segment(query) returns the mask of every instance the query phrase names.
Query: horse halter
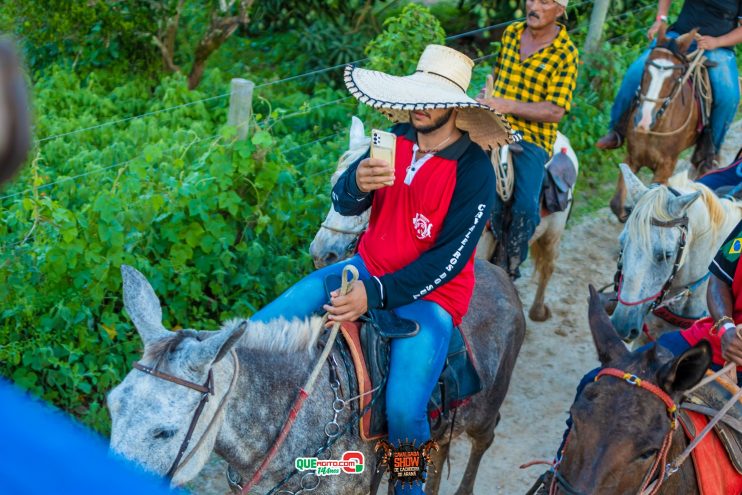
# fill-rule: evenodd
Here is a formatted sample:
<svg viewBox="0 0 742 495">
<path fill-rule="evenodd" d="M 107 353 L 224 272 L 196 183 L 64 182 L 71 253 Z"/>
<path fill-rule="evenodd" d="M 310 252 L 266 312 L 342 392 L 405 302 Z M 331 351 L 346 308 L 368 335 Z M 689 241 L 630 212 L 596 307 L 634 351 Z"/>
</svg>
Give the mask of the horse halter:
<svg viewBox="0 0 742 495">
<path fill-rule="evenodd" d="M 656 495 L 662 484 L 677 468 L 671 468 L 667 462 L 669 451 L 672 444 L 672 437 L 678 426 L 678 406 L 671 397 L 658 386 L 640 378 L 633 374 L 614 368 L 603 368 L 595 378 L 596 383 L 601 377 L 610 376 L 624 381 L 628 384 L 646 390 L 663 402 L 670 420 L 670 428 L 664 438 L 660 449 L 657 453 L 654 461 L 644 477 L 637 495 Z M 549 491 L 550 495 L 556 495 L 558 489 L 567 495 L 585 495 L 577 490 L 558 472 L 558 464 L 554 469 L 554 477 Z M 657 475 L 656 481 L 651 481 Z"/>
<path fill-rule="evenodd" d="M 201 398 L 192 418 L 191 422 L 186 435 L 170 468 L 165 475 L 167 479 L 171 480 L 178 468 L 180 460 L 187 449 L 196 425 L 202 413 L 209 396 L 214 394 L 212 369 L 209 369 L 208 376 L 206 382 L 202 385 L 191 382 L 157 370 L 153 368 L 143 365 L 136 361 L 132 366 L 136 369 L 163 380 L 192 389 L 201 393 Z"/>
<path fill-rule="evenodd" d="M 355 236 L 348 244 L 345 249 L 344 255 L 351 255 L 355 253 L 358 243 L 361 234 L 366 230 L 368 226 L 368 221 L 356 230 L 346 229 L 329 225 L 323 222 L 320 227 L 333 232 L 341 234 L 350 235 Z"/>
<path fill-rule="evenodd" d="M 690 63 L 685 55 L 667 48 L 659 47 L 652 50 L 657 51 L 665 52 L 681 60 L 682 64 L 664 65 L 656 63 L 655 60 L 648 59 L 645 66 L 652 66 L 661 71 L 672 70 L 682 70 L 681 76 L 675 79 L 674 84 L 668 96 L 659 99 L 647 97 L 642 91 L 641 85 L 637 90 L 638 98 L 640 103 L 647 101 L 653 103 L 662 103 L 655 116 L 654 122 L 658 121 L 662 116 L 670 104 L 680 93 L 685 78 L 683 76 L 689 67 Z"/>
<path fill-rule="evenodd" d="M 661 447 L 656 454 L 654 462 L 643 478 L 642 484 L 638 492 L 639 495 L 655 495 L 659 490 L 663 482 L 674 472 L 667 462 L 667 458 L 671 447 L 673 434 L 678 427 L 678 406 L 670 396 L 658 386 L 650 382 L 643 380 L 637 376 L 615 368 L 605 368 L 600 371 L 595 380 L 597 381 L 604 376 L 610 376 L 623 380 L 628 384 L 648 391 L 664 403 L 670 422 L 670 428 L 664 438 Z M 656 482 L 651 481 L 657 474 Z"/>
<path fill-rule="evenodd" d="M 686 244 L 689 218 L 686 215 L 680 218 L 667 221 L 661 221 L 654 218 L 651 219 L 651 225 L 663 228 L 669 228 L 678 227 L 680 230 L 680 236 L 676 255 L 672 270 L 668 278 L 660 290 L 656 293 L 640 300 L 631 302 L 622 299 L 621 294 L 623 261 L 623 249 L 620 251 L 617 263 L 617 270 L 614 276 L 614 286 L 617 296 L 618 302 L 626 306 L 636 306 L 651 301 L 653 302 L 646 312 L 648 313 L 658 308 L 666 296 L 675 277 L 680 268 Z M 670 189 L 676 197 L 680 195 L 674 189 Z"/>
</svg>

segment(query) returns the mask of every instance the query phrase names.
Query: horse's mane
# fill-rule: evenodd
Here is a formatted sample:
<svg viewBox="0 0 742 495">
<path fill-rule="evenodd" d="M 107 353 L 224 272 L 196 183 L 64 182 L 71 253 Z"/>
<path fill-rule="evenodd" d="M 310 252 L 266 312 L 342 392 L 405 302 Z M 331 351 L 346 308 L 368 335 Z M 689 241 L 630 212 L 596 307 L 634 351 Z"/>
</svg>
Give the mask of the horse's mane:
<svg viewBox="0 0 742 495">
<path fill-rule="evenodd" d="M 240 344 L 251 349 L 280 353 L 299 352 L 309 352 L 313 351 L 322 329 L 320 316 L 307 319 L 296 319 L 288 320 L 280 318 L 265 323 L 261 322 L 250 322 L 247 330 L 240 339 Z M 157 368 L 162 359 L 169 353 L 174 350 L 185 340 L 190 338 L 201 340 L 208 337 L 208 332 L 199 332 L 191 330 L 182 330 L 150 344 L 145 349 L 145 359 L 155 361 L 154 368 Z M 228 321 L 222 326 L 221 331 L 229 331 L 242 323 L 245 319 L 233 319 Z"/>
<path fill-rule="evenodd" d="M 305 319 L 297 319 L 287 320 L 282 317 L 265 323 L 261 322 L 251 322 L 239 342 L 247 348 L 272 352 L 310 352 L 314 350 L 319 336 L 323 328 L 320 317 L 316 316 Z M 230 329 L 242 323 L 241 319 L 228 320 L 223 326 L 222 330 Z"/>
<path fill-rule="evenodd" d="M 701 195 L 700 200 L 704 206 L 705 218 L 699 218 L 699 209 L 692 207 L 688 210 L 689 222 L 688 238 L 686 242 L 691 243 L 692 236 L 699 237 L 710 234 L 716 234 L 724 225 L 731 210 L 742 208 L 742 204 L 727 199 L 721 200 L 707 186 L 688 180 L 687 171 L 671 177 L 669 181 L 669 186 L 686 193 L 700 191 Z M 651 222 L 653 218 L 662 221 L 669 221 L 674 219 L 667 210 L 669 199 L 674 196 L 666 185 L 656 185 L 648 190 L 637 203 L 627 221 L 626 228 L 631 239 L 638 240 L 645 251 L 649 251 L 651 246 L 650 237 Z"/>
</svg>

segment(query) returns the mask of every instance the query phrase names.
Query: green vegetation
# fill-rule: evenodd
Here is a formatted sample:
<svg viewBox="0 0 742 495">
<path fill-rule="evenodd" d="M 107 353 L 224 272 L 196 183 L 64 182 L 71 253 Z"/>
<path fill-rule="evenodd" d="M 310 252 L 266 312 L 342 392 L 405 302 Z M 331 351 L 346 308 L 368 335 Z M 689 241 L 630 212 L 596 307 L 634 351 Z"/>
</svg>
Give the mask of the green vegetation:
<svg viewBox="0 0 742 495">
<path fill-rule="evenodd" d="M 312 269 L 307 247 L 329 205 L 329 178 L 338 157 L 347 145 L 346 131 L 352 114 L 359 112 L 368 123 L 383 124 L 377 115 L 354 102 L 342 85 L 341 68 L 273 84 L 285 77 L 368 57 L 362 64 L 401 75 L 409 73 L 426 43 L 444 43 L 444 25 L 450 34 L 519 16 L 516 2 L 479 2 L 443 2 L 435 5 L 431 16 L 426 7 L 395 2 L 367 1 L 254 2 L 247 25 L 237 30 L 211 56 L 198 88 L 189 91 L 188 75 L 194 50 L 203 34 L 204 12 L 185 1 L 172 59 L 186 69 L 169 73 L 153 41 L 140 35 L 152 31 L 165 16 L 140 18 L 141 12 L 124 10 L 128 2 L 88 2 L 69 8 L 66 2 L 18 2 L 0 6 L 0 27 L 25 37 L 24 52 L 32 71 L 37 145 L 23 173 L 0 193 L 0 373 L 78 417 L 104 434 L 110 428 L 103 395 L 126 374 L 141 351 L 138 337 L 122 307 L 119 265 L 129 263 L 145 273 L 163 302 L 165 325 L 170 328 L 215 329 L 226 317 L 249 315 Z M 651 7 L 633 15 L 638 3 L 615 2 L 610 15 L 623 17 L 608 24 L 606 38 L 630 35 L 606 43 L 603 54 L 583 59 L 573 109 L 563 127 L 581 158 L 576 215 L 583 215 L 605 205 L 614 183 L 617 157 L 593 152 L 592 144 L 606 126 L 609 106 L 623 71 L 645 45 L 640 32 L 654 16 Z M 256 82 L 250 139 L 234 143 L 234 129 L 225 126 L 230 78 L 243 76 Z M 472 94 L 479 92 L 498 46 L 481 34 L 448 41 L 476 58 L 484 57 L 475 72 Z M 570 11 L 568 25 L 580 47 L 590 5 L 579 5 Z M 140 2 L 151 7 L 169 2 Z M 44 17 L 46 7 L 55 15 Z"/>
</svg>

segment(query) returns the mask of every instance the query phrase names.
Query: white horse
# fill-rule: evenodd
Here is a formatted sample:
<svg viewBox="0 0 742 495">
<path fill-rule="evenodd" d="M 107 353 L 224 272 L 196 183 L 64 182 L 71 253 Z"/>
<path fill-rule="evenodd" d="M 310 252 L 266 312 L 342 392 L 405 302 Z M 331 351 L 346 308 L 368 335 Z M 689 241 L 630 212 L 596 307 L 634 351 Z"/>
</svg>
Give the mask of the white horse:
<svg viewBox="0 0 742 495">
<path fill-rule="evenodd" d="M 566 210 L 543 217 L 530 241 L 531 251 L 534 264 L 534 276 L 538 275 L 538 288 L 528 316 L 535 321 L 546 321 L 552 313 L 544 302 L 546 288 L 555 268 L 559 245 L 563 234 L 572 204 L 573 187 L 570 191 L 570 203 Z M 315 266 L 319 268 L 349 257 L 354 253 L 359 235 L 366 229 L 370 215 L 370 209 L 358 216 L 341 216 L 332 206 L 310 246 L 310 250 Z M 349 149 L 339 160 L 338 167 L 330 180 L 333 186 L 344 171 L 367 151 L 371 139 L 365 136 L 363 123 L 357 118 L 353 116 L 351 126 Z M 496 244 L 494 237 L 489 229 L 485 229 L 477 245 L 476 257 L 486 260 L 491 260 Z M 564 149 L 578 172 L 579 168 L 577 158 L 568 139 L 559 132 L 554 147 L 554 154 Z"/>
<path fill-rule="evenodd" d="M 627 205 L 633 208 L 619 238 L 622 252 L 619 262 L 620 286 L 618 301 L 611 320 L 620 336 L 625 340 L 634 340 L 641 335 L 643 328 L 654 337 L 700 317 L 707 311 L 706 292 L 709 266 L 722 242 L 742 217 L 742 204 L 728 199 L 720 199 L 706 186 L 688 180 L 687 173 L 677 174 L 670 179 L 669 186 L 661 185 L 645 186 L 626 164 L 621 164 L 620 168 L 627 188 Z"/>
</svg>

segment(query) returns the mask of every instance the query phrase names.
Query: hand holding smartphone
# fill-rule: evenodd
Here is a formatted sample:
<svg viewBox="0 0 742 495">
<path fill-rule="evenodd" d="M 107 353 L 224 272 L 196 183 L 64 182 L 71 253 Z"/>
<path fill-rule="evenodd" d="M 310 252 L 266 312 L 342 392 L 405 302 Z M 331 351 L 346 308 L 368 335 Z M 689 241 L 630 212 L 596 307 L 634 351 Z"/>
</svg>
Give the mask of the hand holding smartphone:
<svg viewBox="0 0 742 495">
<path fill-rule="evenodd" d="M 395 170 L 396 136 L 392 133 L 379 130 L 373 128 L 370 152 L 370 156 L 372 160 L 363 161 L 358 169 L 356 178 L 358 185 L 361 190 L 366 192 L 378 189 L 385 186 L 393 185 Z M 380 164 L 375 160 L 383 160 L 385 164 Z"/>
</svg>

